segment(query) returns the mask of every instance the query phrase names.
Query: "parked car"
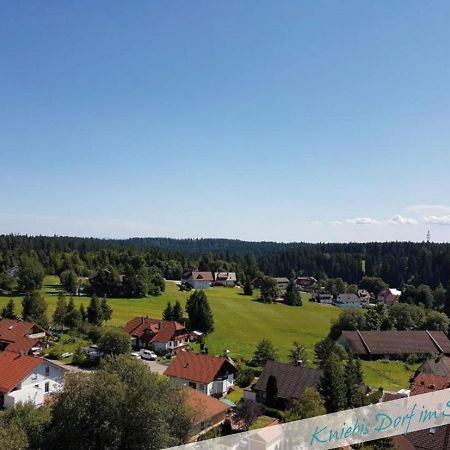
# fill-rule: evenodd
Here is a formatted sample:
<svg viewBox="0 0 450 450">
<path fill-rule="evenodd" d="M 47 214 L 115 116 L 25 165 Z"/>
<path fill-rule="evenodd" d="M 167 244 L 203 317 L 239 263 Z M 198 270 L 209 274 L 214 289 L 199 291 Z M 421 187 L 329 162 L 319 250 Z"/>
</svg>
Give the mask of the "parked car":
<svg viewBox="0 0 450 450">
<path fill-rule="evenodd" d="M 69 352 L 65 352 L 67 353 L 64 353 L 60 356 L 63 358 L 68 358 L 74 355 L 72 354 L 74 353 Z"/>
<path fill-rule="evenodd" d="M 139 353 L 142 359 L 151 360 L 156 360 L 157 358 L 157 357 L 156 353 L 150 350 L 146 349 L 141 349 Z"/>
<path fill-rule="evenodd" d="M 139 359 L 141 358 L 141 356 L 139 352 L 132 352 L 131 355 L 132 358 Z"/>
</svg>

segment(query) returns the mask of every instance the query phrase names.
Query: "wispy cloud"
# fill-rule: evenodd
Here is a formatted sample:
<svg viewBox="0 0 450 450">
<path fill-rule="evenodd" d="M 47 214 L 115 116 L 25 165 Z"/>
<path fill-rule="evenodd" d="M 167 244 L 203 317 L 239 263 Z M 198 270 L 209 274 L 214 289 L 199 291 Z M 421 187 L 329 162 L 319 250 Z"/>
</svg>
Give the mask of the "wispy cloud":
<svg viewBox="0 0 450 450">
<path fill-rule="evenodd" d="M 414 225 L 418 224 L 418 220 L 411 218 L 407 218 L 400 215 L 396 215 L 391 219 L 387 221 L 388 224 L 393 225 Z"/>
<path fill-rule="evenodd" d="M 405 212 L 412 214 L 415 214 L 425 216 L 439 216 L 441 215 L 450 214 L 450 206 L 439 204 L 415 204 L 417 205 L 412 205 L 405 208 Z"/>
<path fill-rule="evenodd" d="M 357 218 L 347 219 L 345 222 L 349 224 L 362 225 L 377 225 L 381 223 L 377 220 L 369 217 L 355 217 Z"/>
<path fill-rule="evenodd" d="M 450 213 L 449 215 L 439 216 L 426 216 L 422 219 L 427 223 L 441 225 L 450 225 Z"/>
</svg>

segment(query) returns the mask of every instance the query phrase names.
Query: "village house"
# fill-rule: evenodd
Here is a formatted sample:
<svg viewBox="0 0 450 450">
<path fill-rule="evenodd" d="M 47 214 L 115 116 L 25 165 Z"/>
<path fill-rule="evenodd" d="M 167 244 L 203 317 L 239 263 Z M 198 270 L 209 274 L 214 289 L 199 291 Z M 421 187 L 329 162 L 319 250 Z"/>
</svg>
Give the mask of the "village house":
<svg viewBox="0 0 450 450">
<path fill-rule="evenodd" d="M 186 350 L 189 346 L 189 334 L 184 325 L 174 321 L 159 320 L 146 317 L 136 317 L 128 322 L 125 326 L 126 333 L 130 335 L 132 342 L 132 347 L 136 349 L 151 349 L 158 353 L 163 354 L 169 353 L 173 355 L 177 354 L 181 351 Z"/>
<path fill-rule="evenodd" d="M 214 276 L 212 272 L 204 271 L 187 271 L 182 274 L 181 283 L 189 285 L 193 289 L 205 289 L 210 287 L 214 281 Z"/>
<path fill-rule="evenodd" d="M 289 283 L 289 279 L 285 277 L 268 277 L 275 281 L 276 286 L 279 291 L 282 291 L 287 289 Z M 253 285 L 255 289 L 262 289 L 266 287 L 267 283 L 265 278 L 263 277 L 256 277 L 252 282 Z"/>
<path fill-rule="evenodd" d="M 190 441 L 197 441 L 198 436 L 223 423 L 227 416 L 227 412 L 230 408 L 230 406 L 223 402 L 213 397 L 209 396 L 198 390 L 187 387 L 184 391 L 186 398 L 186 404 L 192 412 L 192 423 L 190 433 Z"/>
<path fill-rule="evenodd" d="M 380 302 L 384 303 L 387 305 L 391 305 L 396 303 L 400 300 L 401 292 L 402 291 L 392 288 L 385 288 L 380 291 L 377 296 L 377 301 Z"/>
<path fill-rule="evenodd" d="M 419 368 L 419 372 L 441 376 L 450 377 L 450 358 L 446 356 L 440 355 L 440 356 L 426 360 L 423 365 Z"/>
<path fill-rule="evenodd" d="M 400 359 L 412 354 L 419 355 L 431 355 L 437 353 L 445 355 L 450 355 L 450 341 L 445 333 L 441 331 L 423 331 L 416 330 L 412 331 L 343 331 L 337 342 L 344 346 L 344 347 L 355 356 L 365 359 Z"/>
<path fill-rule="evenodd" d="M 322 371 L 318 369 L 307 368 L 273 361 L 268 361 L 265 366 L 264 369 L 255 385 L 251 388 L 251 392 L 247 390 L 244 393 L 244 398 L 251 400 L 255 400 L 258 402 L 265 403 L 267 399 L 266 390 L 269 377 L 272 376 L 276 378 L 278 391 L 277 398 L 283 407 L 289 407 L 291 403 L 301 398 L 306 388 L 311 387 L 317 387 L 320 381 L 322 375 Z"/>
<path fill-rule="evenodd" d="M 358 293 L 343 293 L 338 295 L 334 303 L 336 306 L 346 308 L 360 308 L 366 306 L 370 304 L 370 294 L 367 293 L 367 291 L 358 291 Z"/>
<path fill-rule="evenodd" d="M 177 384 L 190 387 L 210 396 L 221 397 L 230 391 L 234 385 L 234 381 L 237 370 L 233 364 L 226 358 L 188 352 L 183 352 L 178 354 L 174 361 L 169 365 L 164 374 L 169 377 Z"/>
<path fill-rule="evenodd" d="M 39 354 L 45 345 L 48 332 L 43 328 L 34 323 L 12 319 L 4 318 L 0 320 L 0 352 L 5 350 L 25 354 Z"/>
<path fill-rule="evenodd" d="M 303 277 L 298 277 L 296 278 L 296 282 L 297 288 L 301 291 L 307 292 L 311 292 L 316 284 L 317 284 L 318 280 L 313 277 L 309 277 L 301 276 Z"/>
<path fill-rule="evenodd" d="M 320 293 L 317 293 L 314 298 L 317 303 L 326 304 L 333 304 L 334 300 L 334 296 L 332 294 L 328 293 L 322 293 L 324 292 Z"/>
<path fill-rule="evenodd" d="M 53 393 L 59 392 L 62 386 L 64 369 L 57 365 L 43 358 L 23 354 L 7 350 L 0 353 L 0 407 L 9 408 L 13 407 L 19 403 L 32 403 L 37 406 L 44 404 L 47 396 Z"/>
<path fill-rule="evenodd" d="M 216 286 L 231 287 L 235 287 L 237 282 L 236 272 L 216 272 L 214 275 L 214 285 Z"/>
</svg>

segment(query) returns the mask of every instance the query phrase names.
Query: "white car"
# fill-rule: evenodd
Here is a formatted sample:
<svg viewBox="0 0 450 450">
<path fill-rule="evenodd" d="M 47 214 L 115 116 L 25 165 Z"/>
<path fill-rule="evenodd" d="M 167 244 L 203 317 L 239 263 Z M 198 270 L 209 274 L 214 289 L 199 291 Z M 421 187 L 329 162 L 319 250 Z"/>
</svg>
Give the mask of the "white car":
<svg viewBox="0 0 450 450">
<path fill-rule="evenodd" d="M 74 355 L 72 354 L 74 353 L 68 352 L 66 353 L 64 353 L 60 356 L 63 358 L 68 358 Z"/>
<path fill-rule="evenodd" d="M 131 355 L 132 358 L 139 359 L 141 358 L 140 354 L 137 352 L 132 352 Z"/>
<path fill-rule="evenodd" d="M 141 349 L 139 354 L 142 359 L 149 360 L 156 360 L 157 358 L 157 357 L 156 353 L 150 350 L 146 349 Z"/>
</svg>

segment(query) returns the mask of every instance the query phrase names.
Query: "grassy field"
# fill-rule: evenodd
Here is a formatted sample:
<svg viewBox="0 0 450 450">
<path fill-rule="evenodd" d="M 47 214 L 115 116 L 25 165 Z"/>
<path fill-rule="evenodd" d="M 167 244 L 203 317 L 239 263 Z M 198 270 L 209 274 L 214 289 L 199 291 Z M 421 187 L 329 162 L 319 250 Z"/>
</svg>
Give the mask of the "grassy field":
<svg viewBox="0 0 450 450">
<path fill-rule="evenodd" d="M 337 318 L 340 312 L 336 307 L 308 302 L 307 296 L 303 295 L 304 307 L 291 307 L 280 304 L 261 304 L 242 294 L 240 288 L 211 288 L 206 291 L 213 312 L 215 323 L 215 331 L 208 336 L 206 344 L 211 354 L 218 354 L 229 348 L 232 358 L 250 358 L 258 341 L 264 337 L 269 338 L 277 348 L 280 360 L 286 361 L 291 344 L 296 340 L 306 347 L 306 355 L 307 365 L 313 365 L 313 345 L 327 335 L 332 320 Z M 167 282 L 164 295 L 139 299 L 109 299 L 114 315 L 109 325 L 122 326 L 129 320 L 140 315 L 159 318 L 168 301 L 174 303 L 177 299 L 184 305 L 190 293 L 179 291 L 175 283 Z M 387 389 L 395 389 L 408 386 L 408 380 L 411 373 L 402 362 L 384 362 L 363 362 L 366 383 L 375 387 L 383 386 Z M 57 295 L 60 290 L 59 277 L 47 276 L 42 291 L 48 303 L 49 317 L 54 311 Z M 86 307 L 89 300 L 85 297 L 74 297 L 77 306 L 82 302 Z M 8 302 L 8 297 L 0 297 L 0 309 Z M 21 312 L 20 298 L 16 297 L 16 311 Z"/>
</svg>

